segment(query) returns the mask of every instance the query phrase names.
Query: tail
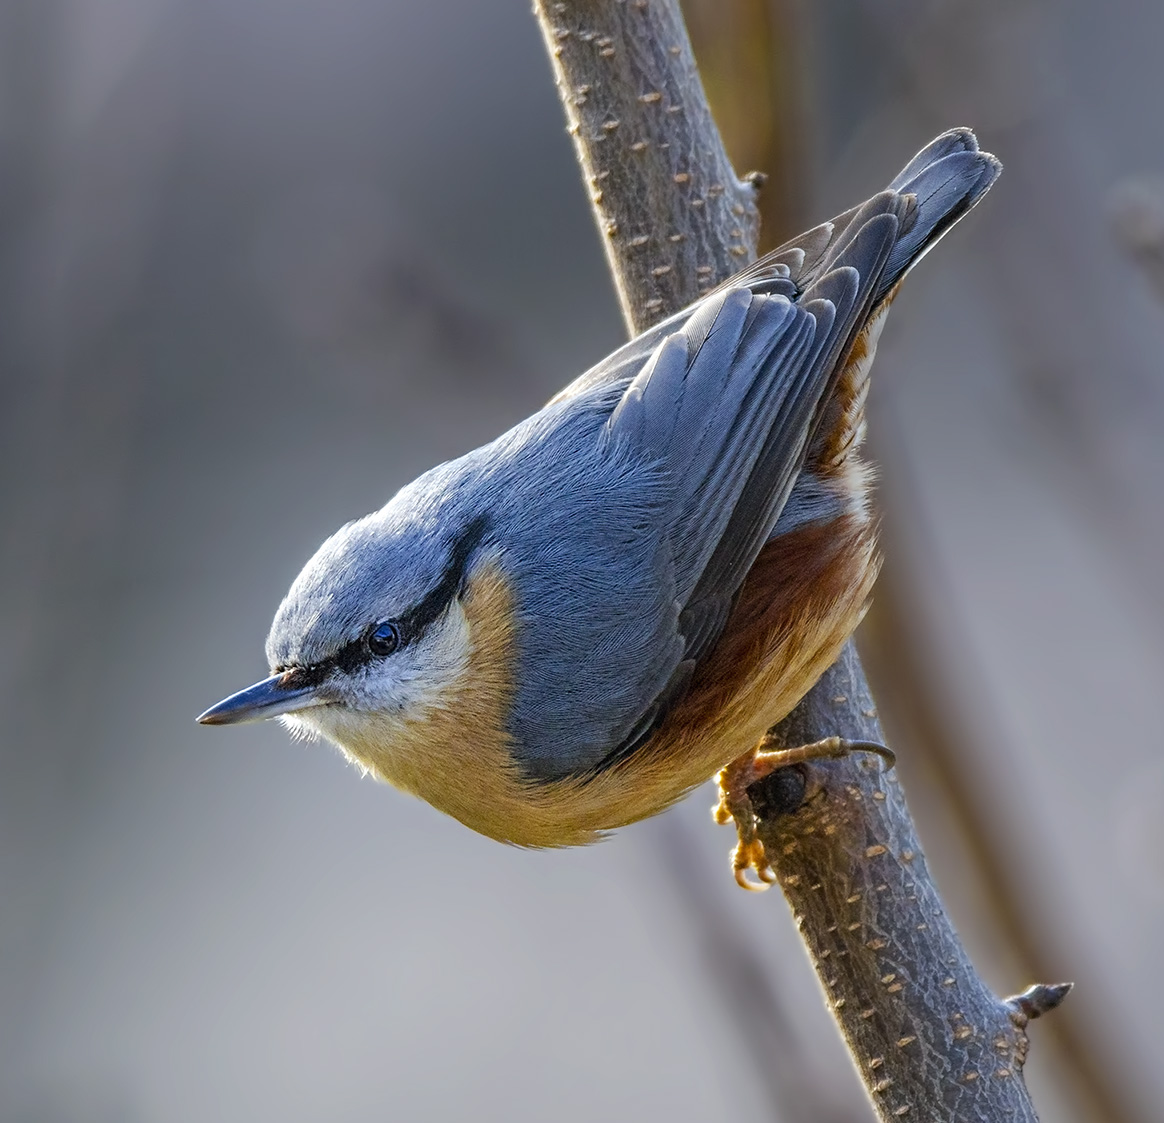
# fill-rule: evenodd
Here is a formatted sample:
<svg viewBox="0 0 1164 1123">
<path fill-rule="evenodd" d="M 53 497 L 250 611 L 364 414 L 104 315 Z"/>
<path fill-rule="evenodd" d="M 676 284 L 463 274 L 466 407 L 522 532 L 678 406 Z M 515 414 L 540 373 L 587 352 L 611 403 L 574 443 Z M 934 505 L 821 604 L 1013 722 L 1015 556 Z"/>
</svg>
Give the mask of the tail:
<svg viewBox="0 0 1164 1123">
<path fill-rule="evenodd" d="M 860 228 L 872 215 L 889 210 L 900 215 L 900 233 L 885 268 L 873 305 L 874 309 L 943 235 L 978 203 L 1000 174 L 1002 165 L 993 155 L 980 151 L 972 130 L 960 128 L 943 133 L 921 150 L 882 192 L 858 206 L 806 232 L 767 254 L 728 283 L 735 285 L 746 284 L 761 292 L 768 280 L 777 285 L 790 279 L 801 292 L 827 272 Z"/>
<path fill-rule="evenodd" d="M 968 129 L 954 129 L 939 136 L 914 157 L 886 189 L 866 202 L 784 244 L 720 286 L 747 286 L 758 292 L 777 292 L 794 300 L 827 274 L 867 221 L 879 214 L 892 213 L 899 223 L 897 237 L 853 339 L 848 341 L 848 361 L 842 363 L 816 428 L 817 436 L 808 460 L 843 456 L 845 448 L 859 444 L 863 430 L 863 403 L 869 366 L 884 313 L 905 273 L 986 193 L 1002 169 L 993 155 L 979 151 L 975 135 Z M 682 327 L 693 312 L 691 305 L 632 340 L 567 386 L 552 401 L 568 398 L 601 384 L 631 380 L 664 337 Z M 861 365 L 861 355 L 867 353 L 868 360 Z M 856 362 L 860 370 L 848 370 Z"/>
<path fill-rule="evenodd" d="M 900 237 L 886 268 L 885 292 L 897 284 L 940 238 L 972 209 L 996 181 L 1002 170 L 1002 163 L 991 154 L 979 150 L 976 138 L 971 130 L 963 128 L 951 130 L 939 136 L 922 150 L 890 184 L 888 190 L 914 198 L 914 226 Z"/>
<path fill-rule="evenodd" d="M 871 302 L 868 316 L 857 329 L 822 408 L 806 461 L 805 470 L 819 481 L 831 477 L 843 483 L 854 504 L 863 509 L 870 475 L 856 454 L 865 432 L 864 404 L 868 389 L 869 372 L 885 316 L 902 279 L 944 234 L 977 204 L 1001 173 L 1001 164 L 993 155 L 980 151 L 972 130 L 962 128 L 943 133 L 921 150 L 882 192 L 862 204 L 801 235 L 762 258 L 733 283 L 743 281 L 758 291 L 791 283 L 802 293 L 830 270 L 864 224 L 876 214 L 891 211 L 899 216 L 900 229 Z"/>
</svg>

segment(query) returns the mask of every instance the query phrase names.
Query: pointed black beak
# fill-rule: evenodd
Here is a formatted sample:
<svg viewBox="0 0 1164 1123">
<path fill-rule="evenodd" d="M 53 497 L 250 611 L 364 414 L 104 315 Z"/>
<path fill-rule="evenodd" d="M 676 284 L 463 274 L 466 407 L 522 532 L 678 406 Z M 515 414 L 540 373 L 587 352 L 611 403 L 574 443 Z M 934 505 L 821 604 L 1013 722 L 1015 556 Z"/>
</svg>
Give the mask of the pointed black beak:
<svg viewBox="0 0 1164 1123">
<path fill-rule="evenodd" d="M 301 710 L 321 704 L 317 688 L 312 686 L 296 686 L 286 673 L 275 675 L 234 694 L 203 712 L 196 720 L 204 725 L 227 725 L 261 720 Z"/>
</svg>

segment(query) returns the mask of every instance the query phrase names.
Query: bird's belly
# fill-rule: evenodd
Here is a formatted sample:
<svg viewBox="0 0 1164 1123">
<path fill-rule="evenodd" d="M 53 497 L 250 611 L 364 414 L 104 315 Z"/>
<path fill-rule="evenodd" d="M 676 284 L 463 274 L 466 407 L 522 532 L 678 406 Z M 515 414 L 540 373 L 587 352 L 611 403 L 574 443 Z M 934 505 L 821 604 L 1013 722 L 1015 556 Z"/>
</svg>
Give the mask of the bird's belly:
<svg viewBox="0 0 1164 1123">
<path fill-rule="evenodd" d="M 823 524 L 803 526 L 768 543 L 752 567 L 721 639 L 697 671 L 689 692 L 646 745 L 605 772 L 574 785 L 562 808 L 573 807 L 574 818 L 562 825 L 592 831 L 623 825 L 659 812 L 755 746 L 770 727 L 784 718 L 834 660 L 863 616 L 877 571 L 874 531 L 867 518 L 854 512 Z"/>
</svg>

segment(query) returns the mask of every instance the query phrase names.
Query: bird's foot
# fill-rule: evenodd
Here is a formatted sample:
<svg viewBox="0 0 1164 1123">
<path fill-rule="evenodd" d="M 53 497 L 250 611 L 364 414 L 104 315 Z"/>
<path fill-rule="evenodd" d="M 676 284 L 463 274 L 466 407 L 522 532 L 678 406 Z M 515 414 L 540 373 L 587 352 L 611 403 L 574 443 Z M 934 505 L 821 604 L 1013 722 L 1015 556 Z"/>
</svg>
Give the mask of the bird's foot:
<svg viewBox="0 0 1164 1123">
<path fill-rule="evenodd" d="M 733 873 L 738 884 L 749 891 L 764 891 L 777 880 L 758 833 L 759 820 L 748 789 L 757 782 L 782 769 L 816 760 L 841 759 L 855 752 L 871 752 L 881 756 L 891 769 L 897 759 L 891 750 L 875 741 L 855 741 L 833 736 L 811 744 L 788 748 L 770 748 L 773 742 L 767 734 L 753 750 L 729 764 L 718 774 L 719 800 L 712 812 L 717 823 L 723 824 L 734 821 L 739 839 L 732 855 Z M 776 811 L 792 812 L 803 802 L 805 787 L 803 774 L 789 774 L 793 780 L 781 794 Z M 754 871 L 758 881 L 749 877 L 749 871 Z"/>
</svg>

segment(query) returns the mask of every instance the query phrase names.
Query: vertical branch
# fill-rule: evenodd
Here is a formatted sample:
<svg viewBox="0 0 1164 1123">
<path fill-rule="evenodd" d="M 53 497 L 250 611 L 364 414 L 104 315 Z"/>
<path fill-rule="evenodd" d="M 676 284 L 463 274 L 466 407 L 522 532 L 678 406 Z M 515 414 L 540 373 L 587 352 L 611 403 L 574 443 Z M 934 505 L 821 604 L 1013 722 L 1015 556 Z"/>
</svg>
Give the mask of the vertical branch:
<svg viewBox="0 0 1164 1123">
<path fill-rule="evenodd" d="M 760 832 L 850 1050 L 880 1119 L 1037 1119 L 1021 1078 L 1028 1019 L 1058 1004 L 1067 989 L 1042 987 L 1005 1002 L 995 998 L 971 966 L 931 880 L 896 778 L 862 757 L 800 767 L 804 799 L 792 814 L 780 794 L 788 769 L 751 790 L 760 814 Z M 627 323 L 636 332 L 671 314 L 754 258 L 758 235 L 754 182 L 741 182 L 732 171 L 703 93 L 676 0 L 535 0 L 534 8 L 552 58 L 558 85 Z M 876 712 L 855 648 L 850 642 L 836 664 L 774 733 L 789 747 L 836 735 L 863 740 L 883 740 Z"/>
<path fill-rule="evenodd" d="M 779 814 L 780 792 L 775 783 L 751 789 L 761 817 L 761 837 L 854 1061 L 881 1119 L 1037 1120 L 1020 1072 L 1029 1046 L 1025 1030 L 1030 1017 L 1055 1007 L 1070 987 L 1035 987 L 1036 1005 L 1028 1010 L 1026 998 L 999 1001 L 977 974 L 960 941 L 930 875 L 895 772 L 885 771 L 878 757 L 856 755 L 837 763 L 804 770 L 804 802 L 794 814 Z M 835 665 L 778 728 L 780 741 L 788 747 L 812 742 L 826 730 L 852 740 L 883 740 L 875 706 L 854 647 L 850 642 Z"/>
<path fill-rule="evenodd" d="M 627 325 L 634 335 L 688 304 L 755 258 L 759 224 L 755 184 L 737 179 L 712 119 L 678 5 L 640 0 L 572 0 L 568 3 L 537 0 L 534 8 L 553 62 L 555 77 Z"/>
</svg>

